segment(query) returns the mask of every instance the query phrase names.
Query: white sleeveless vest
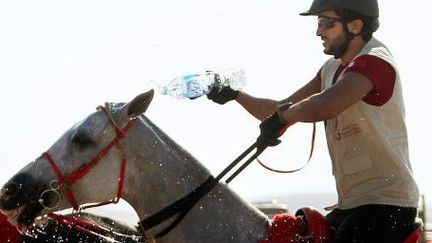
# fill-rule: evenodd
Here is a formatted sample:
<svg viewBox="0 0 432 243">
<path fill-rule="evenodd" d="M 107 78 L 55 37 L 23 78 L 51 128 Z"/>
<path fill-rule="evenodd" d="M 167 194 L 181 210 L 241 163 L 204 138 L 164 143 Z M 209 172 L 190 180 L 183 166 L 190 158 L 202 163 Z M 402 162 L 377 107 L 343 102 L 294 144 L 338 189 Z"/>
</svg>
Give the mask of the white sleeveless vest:
<svg viewBox="0 0 432 243">
<path fill-rule="evenodd" d="M 372 38 L 355 58 L 366 54 L 376 56 L 391 64 L 396 71 L 396 79 L 393 94 L 389 101 L 381 106 L 374 106 L 360 101 L 351 106 L 336 117 L 326 121 L 326 136 L 338 193 L 338 208 L 345 209 L 351 208 L 366 204 L 385 204 L 406 207 L 417 207 L 419 196 L 418 188 L 414 180 L 408 154 L 407 134 L 404 119 L 405 114 L 400 79 L 393 58 L 387 48 L 376 39 Z M 332 86 L 333 78 L 342 61 L 331 58 L 323 65 L 321 73 L 322 89 L 326 89 Z M 345 74 L 343 70 L 336 82 Z"/>
</svg>

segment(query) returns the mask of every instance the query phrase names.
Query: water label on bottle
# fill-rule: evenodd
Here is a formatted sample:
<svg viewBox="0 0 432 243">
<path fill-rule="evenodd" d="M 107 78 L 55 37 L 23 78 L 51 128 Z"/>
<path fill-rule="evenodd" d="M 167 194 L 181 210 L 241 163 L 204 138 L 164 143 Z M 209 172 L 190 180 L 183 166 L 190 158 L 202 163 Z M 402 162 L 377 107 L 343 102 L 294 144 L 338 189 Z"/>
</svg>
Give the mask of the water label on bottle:
<svg viewBox="0 0 432 243">
<path fill-rule="evenodd" d="M 190 81 L 199 76 L 201 75 L 199 74 L 187 74 L 189 75 L 184 75 L 183 74 L 182 79 L 186 81 Z"/>
</svg>

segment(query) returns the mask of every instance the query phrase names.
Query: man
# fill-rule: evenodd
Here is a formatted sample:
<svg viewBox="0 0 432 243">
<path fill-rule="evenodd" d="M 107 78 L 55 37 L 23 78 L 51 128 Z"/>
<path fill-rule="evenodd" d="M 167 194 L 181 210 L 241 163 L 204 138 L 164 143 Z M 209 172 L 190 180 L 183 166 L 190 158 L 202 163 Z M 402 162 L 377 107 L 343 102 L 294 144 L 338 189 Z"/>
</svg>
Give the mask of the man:
<svg viewBox="0 0 432 243">
<path fill-rule="evenodd" d="M 332 242 L 401 242 L 410 232 L 416 216 L 419 195 L 417 186 L 414 180 L 408 155 L 407 134 L 404 119 L 404 107 L 401 89 L 401 81 L 392 56 L 387 48 L 371 35 L 378 29 L 379 24 L 378 20 L 379 14 L 377 0 L 314 0 L 309 10 L 300 15 L 318 16 L 318 26 L 316 34 L 323 41 L 324 53 L 332 56 L 320 69 L 317 75 L 309 82 L 289 97 L 281 101 L 253 97 L 243 92 L 235 91 L 228 87 L 215 88 L 208 94 L 208 98 L 220 104 L 235 100 L 254 116 L 263 121 L 260 126 L 261 134 L 257 141 L 261 149 L 277 145 L 284 129 L 295 122 L 313 122 L 324 121 L 328 146 L 338 193 L 338 204 L 326 217 L 334 231 Z"/>
</svg>

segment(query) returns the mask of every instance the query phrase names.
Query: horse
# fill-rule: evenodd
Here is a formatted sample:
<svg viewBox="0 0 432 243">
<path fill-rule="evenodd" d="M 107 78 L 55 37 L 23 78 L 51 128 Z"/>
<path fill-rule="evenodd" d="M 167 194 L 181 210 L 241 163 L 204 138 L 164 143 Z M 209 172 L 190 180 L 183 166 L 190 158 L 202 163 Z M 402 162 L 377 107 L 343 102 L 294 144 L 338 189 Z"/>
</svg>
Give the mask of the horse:
<svg viewBox="0 0 432 243">
<path fill-rule="evenodd" d="M 215 177 L 189 153 L 168 136 L 148 118 L 144 114 L 153 98 L 155 92 L 151 90 L 138 96 L 126 103 L 107 103 L 65 132 L 47 151 L 23 168 L 4 185 L 0 194 L 0 210 L 14 224 L 24 229 L 33 223 L 36 218 L 47 214 L 52 219 L 60 218 L 54 212 L 72 207 L 76 213 L 86 208 L 116 203 L 122 198 L 132 206 L 139 218 L 138 227 L 145 243 L 155 239 L 159 242 L 230 242 L 243 243 L 258 242 L 262 243 L 301 242 L 324 243 L 329 241 L 331 236 L 330 228 L 321 214 L 312 208 L 301 208 L 294 216 L 286 213 L 277 215 L 271 220 L 262 212 L 243 199 L 228 187 L 226 183 L 220 182 L 220 176 Z M 406 242 L 416 242 L 421 231 L 416 229 Z M 244 154 L 248 154 L 256 147 L 252 146 Z"/>
<path fill-rule="evenodd" d="M 193 190 L 211 177 L 210 172 L 189 153 L 170 138 L 143 114 L 153 98 L 154 92 L 151 90 L 136 97 L 127 103 L 107 104 L 70 128 L 44 153 L 22 169 L 4 185 L 0 199 L 0 208 L 14 224 L 23 227 L 30 225 L 36 217 L 69 208 L 96 202 L 104 202 L 111 198 L 116 200 L 120 197 L 130 204 L 136 212 L 140 220 L 145 219 Z M 255 242 L 266 237 L 269 218 L 240 197 L 224 183 L 217 183 L 209 192 L 202 196 L 171 232 L 158 239 L 158 242 Z M 146 237 L 152 238 L 169 226 L 172 220 L 167 220 L 146 231 Z"/>
</svg>

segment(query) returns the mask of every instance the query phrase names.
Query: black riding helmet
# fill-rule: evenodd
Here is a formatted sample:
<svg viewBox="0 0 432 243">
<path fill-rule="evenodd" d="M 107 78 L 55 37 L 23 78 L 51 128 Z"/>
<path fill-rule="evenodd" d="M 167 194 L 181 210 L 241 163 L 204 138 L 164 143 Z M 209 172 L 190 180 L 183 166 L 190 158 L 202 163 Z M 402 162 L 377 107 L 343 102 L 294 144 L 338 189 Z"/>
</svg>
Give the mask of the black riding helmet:
<svg viewBox="0 0 432 243">
<path fill-rule="evenodd" d="M 344 9 L 353 11 L 368 17 L 377 18 L 379 17 L 379 10 L 377 0 L 314 0 L 309 10 L 299 14 L 303 16 L 317 15 L 324 11 L 331 10 L 342 10 Z"/>
<path fill-rule="evenodd" d="M 372 33 L 378 29 L 379 25 L 378 16 L 379 18 L 379 10 L 377 0 L 314 0 L 309 10 L 299 14 L 303 16 L 318 15 L 324 11 L 333 10 L 337 12 L 338 14 L 343 13 L 345 15 L 349 12 L 350 17 L 345 16 L 341 16 L 345 34 L 345 41 L 339 49 L 334 55 L 336 59 L 341 57 L 345 52 L 351 40 L 356 36 L 349 31 L 347 27 L 347 23 L 351 20 L 359 18 L 363 20 L 364 25 L 362 31 L 359 35 L 363 35 L 363 39 L 368 40 L 372 37 Z"/>
</svg>

